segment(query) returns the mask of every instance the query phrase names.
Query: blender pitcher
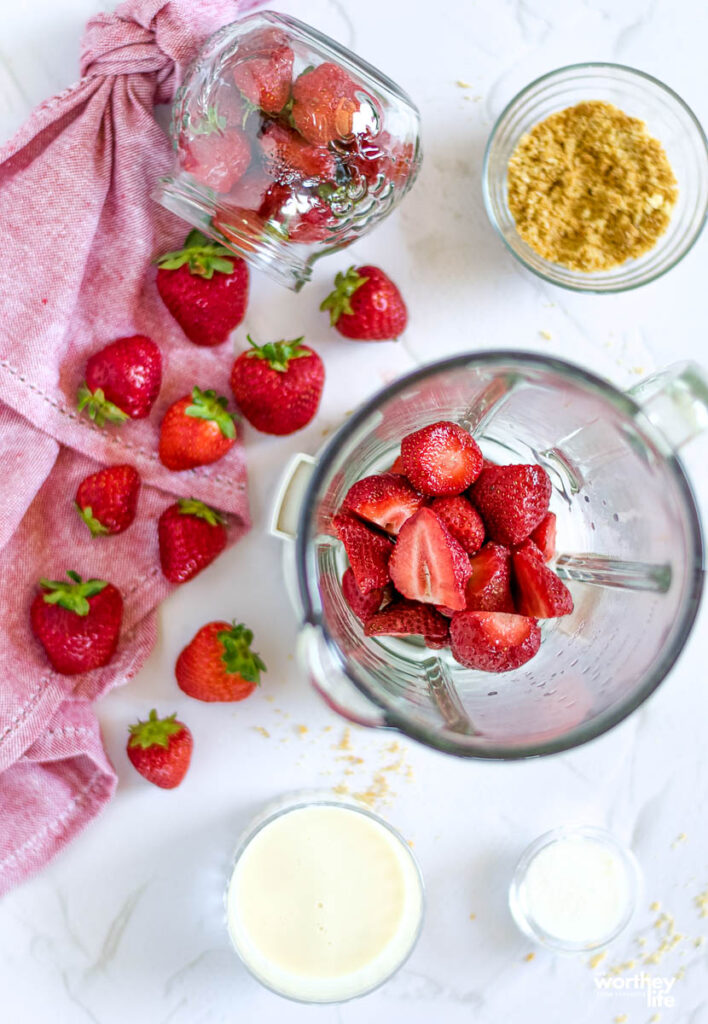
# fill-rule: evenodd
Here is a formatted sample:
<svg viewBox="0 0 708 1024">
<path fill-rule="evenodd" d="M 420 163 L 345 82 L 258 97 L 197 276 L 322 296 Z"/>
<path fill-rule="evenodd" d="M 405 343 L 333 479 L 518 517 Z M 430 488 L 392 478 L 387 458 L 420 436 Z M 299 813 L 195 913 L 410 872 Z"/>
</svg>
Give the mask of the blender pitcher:
<svg viewBox="0 0 708 1024">
<path fill-rule="evenodd" d="M 315 686 L 335 710 L 361 724 L 392 727 L 435 748 L 462 756 L 507 759 L 557 752 L 585 742 L 620 722 L 649 696 L 670 670 L 686 641 L 698 609 L 703 580 L 703 550 L 697 507 L 676 450 L 708 425 L 708 379 L 695 364 L 683 364 L 653 376 L 625 394 L 585 370 L 560 360 L 510 351 L 467 354 L 429 365 L 393 383 L 358 410 L 329 442 L 317 459 L 300 455 L 288 471 L 275 512 L 274 533 L 287 539 L 286 573 L 302 623 L 298 649 Z M 537 656 L 517 670 L 496 674 L 465 669 L 446 651 L 429 650 L 420 638 L 368 637 L 344 599 L 339 584 L 348 562 L 331 523 L 348 489 L 358 478 L 390 468 L 405 435 L 437 420 L 453 420 L 472 433 L 487 458 L 499 463 L 538 463 L 547 470 L 553 485 L 551 508 L 558 520 L 558 554 L 553 567 L 571 589 L 576 610 L 570 616 L 540 621 L 543 639 Z M 299 520 L 293 530 L 293 506 L 300 503 Z"/>
</svg>

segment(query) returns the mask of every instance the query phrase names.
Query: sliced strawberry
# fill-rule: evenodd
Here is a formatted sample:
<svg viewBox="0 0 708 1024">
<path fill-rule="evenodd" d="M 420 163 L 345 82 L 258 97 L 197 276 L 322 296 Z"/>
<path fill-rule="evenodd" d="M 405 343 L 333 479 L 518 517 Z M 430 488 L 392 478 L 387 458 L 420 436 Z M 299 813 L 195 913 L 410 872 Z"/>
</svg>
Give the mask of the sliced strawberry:
<svg viewBox="0 0 708 1024">
<path fill-rule="evenodd" d="M 465 588 L 466 610 L 477 611 L 495 611 L 513 613 L 515 609 L 511 591 L 511 557 L 508 548 L 490 542 L 484 545 L 480 552 L 469 560 L 472 571 Z M 453 609 L 439 608 L 445 614 L 454 614 Z"/>
<path fill-rule="evenodd" d="M 390 580 L 388 565 L 389 559 L 394 546 L 392 540 L 381 533 L 367 526 L 351 513 L 343 512 L 335 516 L 332 521 L 338 536 L 344 546 L 358 587 L 361 593 L 366 595 L 378 588 L 384 587 Z"/>
<path fill-rule="evenodd" d="M 519 613 L 537 618 L 551 618 L 573 613 L 573 601 L 570 592 L 556 574 L 543 563 L 541 553 L 525 548 L 512 551 L 513 568 L 518 592 L 517 605 Z"/>
<path fill-rule="evenodd" d="M 456 424 L 448 421 L 441 421 L 427 426 L 403 438 L 401 445 L 401 454 L 406 474 L 415 488 L 425 494 L 433 496 L 458 495 L 468 488 L 478 477 L 482 469 L 483 457 L 478 446 L 469 433 Z"/>
<path fill-rule="evenodd" d="M 423 635 L 427 644 L 445 646 L 449 637 L 449 629 L 447 620 L 431 606 L 416 601 L 404 600 L 396 600 L 370 618 L 365 624 L 365 635 L 370 636 L 388 635 L 393 636 Z"/>
<path fill-rule="evenodd" d="M 265 168 L 272 178 L 281 183 L 288 184 L 304 179 L 317 179 L 317 182 L 333 180 L 337 171 L 337 163 L 335 157 L 326 147 L 311 145 L 292 129 L 278 122 L 269 122 L 263 130 L 260 142 Z"/>
<path fill-rule="evenodd" d="M 529 661 L 538 651 L 541 639 L 540 629 L 535 619 L 519 615 L 497 612 L 463 611 L 453 617 L 450 627 L 451 647 L 454 658 L 465 667 L 487 672 L 503 672 L 515 669 Z"/>
<path fill-rule="evenodd" d="M 488 466 L 483 470 L 470 490 L 470 498 L 479 511 L 484 521 L 489 539 L 509 546 L 518 544 L 525 540 L 544 518 L 547 512 L 551 494 L 551 482 L 545 470 L 537 465 Z"/>
<path fill-rule="evenodd" d="M 456 541 L 444 524 L 430 508 L 422 508 L 402 525 L 389 565 L 390 575 L 396 589 L 407 598 L 436 605 L 444 605 L 455 610 L 465 609 L 465 584 L 472 570 L 469 559 L 461 545 Z"/>
<path fill-rule="evenodd" d="M 238 56 L 244 58 L 233 67 L 234 82 L 250 105 L 272 114 L 280 112 L 287 103 L 290 96 L 294 53 L 288 45 L 271 46 L 267 51 L 259 50 L 244 56 L 242 48 Z"/>
<path fill-rule="evenodd" d="M 447 527 L 451 534 L 462 546 L 468 554 L 475 554 L 482 546 L 485 534 L 484 524 L 480 515 L 467 499 L 461 496 L 449 496 L 435 499 L 430 506 Z"/>
<path fill-rule="evenodd" d="M 544 562 L 550 561 L 556 555 L 556 537 L 557 527 L 556 514 L 549 512 L 531 534 L 531 539 L 541 551 Z"/>
<path fill-rule="evenodd" d="M 353 572 L 351 568 L 347 568 L 341 580 L 342 592 L 345 599 L 353 612 L 362 623 L 366 623 L 380 608 L 384 599 L 384 591 L 381 587 L 364 594 L 360 591 Z"/>
<path fill-rule="evenodd" d="M 414 489 L 404 477 L 390 473 L 364 477 L 352 486 L 345 497 L 342 506 L 342 511 L 351 512 L 391 534 L 397 534 L 404 522 L 425 505 L 426 499 Z"/>
<path fill-rule="evenodd" d="M 402 457 L 400 455 L 395 459 L 388 472 L 393 473 L 400 475 L 405 475 L 405 470 Z"/>
</svg>

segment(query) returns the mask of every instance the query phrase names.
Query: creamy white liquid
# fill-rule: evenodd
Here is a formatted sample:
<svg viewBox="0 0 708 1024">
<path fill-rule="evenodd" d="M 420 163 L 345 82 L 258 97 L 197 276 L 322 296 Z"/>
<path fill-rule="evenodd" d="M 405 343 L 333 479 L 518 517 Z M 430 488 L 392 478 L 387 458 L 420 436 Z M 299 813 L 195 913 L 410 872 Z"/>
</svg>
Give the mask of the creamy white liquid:
<svg viewBox="0 0 708 1024">
<path fill-rule="evenodd" d="M 543 932 L 563 942 L 590 945 L 600 943 L 614 933 L 625 917 L 632 900 L 631 883 L 626 866 L 619 853 L 596 840 L 584 836 L 557 840 L 542 848 L 534 857 L 527 870 L 522 895 L 525 913 Z"/>
<path fill-rule="evenodd" d="M 422 891 L 418 871 L 408 848 L 384 825 L 352 807 L 315 804 L 283 813 L 257 832 L 237 861 L 227 894 L 228 928 L 237 950 L 251 971 L 267 985 L 292 998 L 311 1001 L 339 1001 L 364 993 L 389 977 L 407 956 L 417 937 L 422 910 Z"/>
</svg>

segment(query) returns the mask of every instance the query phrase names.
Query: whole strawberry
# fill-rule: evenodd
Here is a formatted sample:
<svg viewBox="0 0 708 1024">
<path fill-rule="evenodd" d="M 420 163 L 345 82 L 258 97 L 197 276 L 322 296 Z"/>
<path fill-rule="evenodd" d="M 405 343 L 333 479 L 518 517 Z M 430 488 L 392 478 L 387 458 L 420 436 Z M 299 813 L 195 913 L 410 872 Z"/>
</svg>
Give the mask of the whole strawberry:
<svg viewBox="0 0 708 1024">
<path fill-rule="evenodd" d="M 227 193 L 245 173 L 251 162 L 250 142 L 244 132 L 227 124 L 227 118 L 214 106 L 207 108 L 206 116 L 200 120 L 189 119 L 189 136 L 181 139 L 178 154 L 182 169 L 192 175 L 199 183 L 220 193 Z"/>
<path fill-rule="evenodd" d="M 191 342 L 200 346 L 213 346 L 223 343 L 229 335 L 242 321 L 246 311 L 248 297 L 249 275 L 247 264 L 224 247 L 209 239 L 199 231 L 193 230 L 187 236 L 182 249 L 166 253 L 157 260 L 158 266 L 156 281 L 158 291 L 164 303 Z"/>
<path fill-rule="evenodd" d="M 186 775 L 191 759 L 193 744 L 192 734 L 185 724 L 176 719 L 176 714 L 158 720 L 156 709 L 152 709 L 146 722 L 140 721 L 129 727 L 130 735 L 126 747 L 128 758 L 139 773 L 150 782 L 161 788 L 170 789 L 177 787 Z"/>
<path fill-rule="evenodd" d="M 357 96 L 361 89 L 343 68 L 331 62 L 325 62 L 313 69 L 304 71 L 295 81 L 292 89 L 293 103 L 291 115 L 294 126 L 307 141 L 316 145 L 325 145 L 330 142 L 350 135 L 353 129 L 354 115 L 360 110 L 360 102 Z"/>
<path fill-rule="evenodd" d="M 292 341 L 279 341 L 258 347 L 249 336 L 250 349 L 238 356 L 232 368 L 231 385 L 237 403 L 247 420 L 259 431 L 276 435 L 286 435 L 300 429 L 310 422 L 318 408 L 324 384 L 324 366 L 319 356 L 299 338 Z"/>
<path fill-rule="evenodd" d="M 67 571 L 70 582 L 40 579 L 41 589 L 32 602 L 30 616 L 32 632 L 41 644 L 54 670 L 65 675 L 72 675 L 89 671 L 107 665 L 116 650 L 123 612 L 123 602 L 119 591 L 106 581 L 91 579 L 84 582 L 75 571 Z"/>
<path fill-rule="evenodd" d="M 137 503 L 140 487 L 140 477 L 135 468 L 127 464 L 107 467 L 85 478 L 80 484 L 76 494 L 75 505 L 77 512 L 93 536 L 121 533 L 129 527 L 135 518 Z"/>
<path fill-rule="evenodd" d="M 288 45 L 282 44 L 256 50 L 234 66 L 233 79 L 249 105 L 260 109 L 266 113 L 278 114 L 288 102 L 290 95 L 294 54 Z M 239 54 L 243 53 L 243 46 Z"/>
<path fill-rule="evenodd" d="M 239 701 L 249 696 L 260 682 L 260 674 L 266 667 L 259 655 L 251 650 L 253 632 L 241 624 L 216 621 L 204 625 L 180 654 L 175 667 L 176 680 L 181 689 L 191 697 L 204 701 Z"/>
<path fill-rule="evenodd" d="M 325 147 L 309 144 L 291 128 L 278 122 L 269 122 L 263 130 L 260 141 L 264 165 L 270 176 L 281 184 L 289 184 L 303 179 L 334 180 L 337 170 L 335 155 Z"/>
<path fill-rule="evenodd" d="M 234 444 L 236 433 L 234 418 L 227 410 L 227 398 L 217 396 L 213 390 L 202 391 L 195 385 L 191 394 L 183 397 L 169 407 L 162 422 L 159 443 L 159 458 L 168 469 L 178 471 L 212 463 L 221 458 Z"/>
<path fill-rule="evenodd" d="M 163 512 L 158 522 L 158 533 L 161 567 L 166 578 L 172 583 L 183 583 L 191 579 L 214 560 L 225 549 L 227 538 L 223 517 L 212 508 L 195 499 L 180 499 Z"/>
<path fill-rule="evenodd" d="M 396 339 L 406 327 L 408 315 L 406 306 L 398 289 L 382 270 L 373 266 L 362 266 L 358 268 L 352 266 L 344 274 L 338 273 L 335 278 L 335 288 L 320 305 L 320 310 L 330 312 L 330 322 L 342 335 L 351 339 L 372 341 Z"/>
<path fill-rule="evenodd" d="M 78 412 L 84 411 L 101 427 L 105 422 L 122 423 L 129 419 L 141 419 L 147 417 L 159 393 L 162 373 L 162 360 L 160 351 L 154 341 L 142 334 L 118 339 L 92 355 L 87 362 L 84 382 L 78 390 Z"/>
</svg>

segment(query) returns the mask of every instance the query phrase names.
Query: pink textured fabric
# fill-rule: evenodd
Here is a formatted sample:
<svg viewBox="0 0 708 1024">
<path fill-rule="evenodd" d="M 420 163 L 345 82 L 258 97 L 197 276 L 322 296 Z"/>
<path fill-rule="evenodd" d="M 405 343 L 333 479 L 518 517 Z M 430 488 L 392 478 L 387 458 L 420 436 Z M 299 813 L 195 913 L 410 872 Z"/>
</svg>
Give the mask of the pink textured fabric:
<svg viewBox="0 0 708 1024">
<path fill-rule="evenodd" d="M 156 519 L 177 496 L 196 497 L 228 513 L 231 542 L 249 526 L 244 455 L 239 443 L 216 465 L 176 474 L 165 470 L 156 457 L 159 424 L 168 405 L 197 385 L 228 395 L 229 348 L 200 349 L 189 343 L 156 294 L 153 256 L 178 246 L 189 229 L 150 198 L 159 177 L 172 166 L 171 144 L 153 117 L 153 104 L 170 102 L 185 66 L 209 34 L 253 4 L 224 0 L 128 0 L 113 14 L 101 14 L 89 21 L 81 50 L 81 81 L 59 96 L 42 104 L 0 153 L 0 224 L 4 241 L 3 296 L 0 305 L 0 645 L 0 894 L 40 867 L 104 806 L 115 788 L 115 774 L 104 753 L 90 701 L 135 674 L 155 641 L 155 607 L 170 589 L 159 567 Z M 118 653 L 109 667 L 69 678 L 54 673 L 30 631 L 28 611 L 39 577 L 61 578 L 68 568 L 113 582 L 126 602 Z M 163 355 L 163 387 L 149 419 L 101 428 L 76 413 L 76 395 L 88 356 L 119 336 L 146 333 L 158 343 Z M 133 463 L 143 480 L 137 520 L 123 535 L 92 539 L 71 505 L 79 482 L 104 464 Z"/>
</svg>

